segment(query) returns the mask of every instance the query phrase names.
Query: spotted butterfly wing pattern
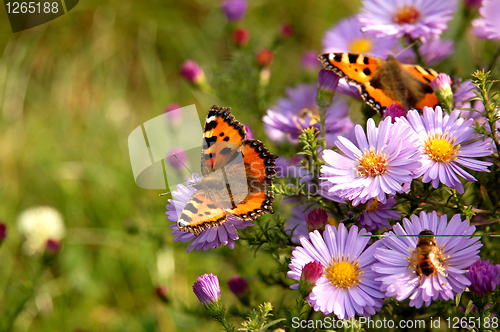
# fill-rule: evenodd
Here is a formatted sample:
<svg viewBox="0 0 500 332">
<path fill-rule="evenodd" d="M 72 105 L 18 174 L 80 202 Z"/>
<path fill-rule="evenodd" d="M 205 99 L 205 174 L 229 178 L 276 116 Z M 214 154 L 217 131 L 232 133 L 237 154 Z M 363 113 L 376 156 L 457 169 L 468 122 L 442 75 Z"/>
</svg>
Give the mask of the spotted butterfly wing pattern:
<svg viewBox="0 0 500 332">
<path fill-rule="evenodd" d="M 270 153 L 261 141 L 253 139 L 244 140 L 246 133 L 244 126 L 234 118 L 230 109 L 214 105 L 207 114 L 201 156 L 201 165 L 203 180 L 193 185 L 197 190 L 192 196 L 184 208 L 177 223 L 180 230 L 190 232 L 196 235 L 208 228 L 222 225 L 227 219 L 228 214 L 247 222 L 253 220 L 265 213 L 273 213 L 272 204 L 274 200 L 274 193 L 268 187 L 272 185 L 275 173 L 274 169 L 276 156 Z"/>
<path fill-rule="evenodd" d="M 402 64 L 390 55 L 386 61 L 379 58 L 360 54 L 344 53 L 324 53 L 319 58 L 326 70 L 331 70 L 359 88 L 361 96 L 366 103 L 382 115 L 385 109 L 394 103 L 401 105 L 406 109 L 421 109 L 425 106 L 434 107 L 438 105 L 437 99 L 429 83 L 439 74 L 432 69 L 425 69 L 421 66 Z"/>
</svg>

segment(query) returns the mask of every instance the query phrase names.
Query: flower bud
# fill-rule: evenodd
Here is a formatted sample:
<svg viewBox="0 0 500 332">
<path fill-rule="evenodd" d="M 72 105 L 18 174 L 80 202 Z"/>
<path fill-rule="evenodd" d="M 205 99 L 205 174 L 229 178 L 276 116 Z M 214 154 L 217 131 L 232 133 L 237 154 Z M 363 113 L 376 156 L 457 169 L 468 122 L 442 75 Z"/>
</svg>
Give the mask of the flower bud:
<svg viewBox="0 0 500 332">
<path fill-rule="evenodd" d="M 273 58 L 273 52 L 267 49 L 263 49 L 265 50 L 261 50 L 257 55 L 257 62 L 260 66 L 265 67 L 269 66 L 272 62 Z"/>
<path fill-rule="evenodd" d="M 0 223 L 0 245 L 3 242 L 6 237 L 7 233 L 7 228 L 5 224 L 1 222 Z"/>
<path fill-rule="evenodd" d="M 314 261 L 308 263 L 303 267 L 299 283 L 299 290 L 303 297 L 307 297 L 315 286 L 318 279 L 322 276 L 323 272 L 323 267 L 320 262 Z"/>
<path fill-rule="evenodd" d="M 323 209 L 317 209 L 310 211 L 306 217 L 306 223 L 308 227 L 309 232 L 311 232 L 315 230 L 317 230 L 322 234 L 328 221 L 328 216 L 325 210 Z"/>
<path fill-rule="evenodd" d="M 158 298 L 164 302 L 165 303 L 167 303 L 169 301 L 168 296 L 168 289 L 165 285 L 161 285 L 157 287 L 156 286 L 155 292 Z"/>
<path fill-rule="evenodd" d="M 441 72 L 436 78 L 431 81 L 431 86 L 439 102 L 447 112 L 451 112 L 453 105 L 453 94 L 451 86 L 451 80 L 449 76 Z"/>
<path fill-rule="evenodd" d="M 221 7 L 221 8 L 225 16 L 228 21 L 233 22 L 241 20 L 244 16 L 246 12 L 247 6 L 247 1 L 243 0 L 229 0 L 222 2 Z"/>
<path fill-rule="evenodd" d="M 235 44 L 240 47 L 244 46 L 247 44 L 250 37 L 250 34 L 248 30 L 244 28 L 241 28 L 237 29 L 233 32 L 232 37 Z"/>
<path fill-rule="evenodd" d="M 204 73 L 197 63 L 191 60 L 186 60 L 181 67 L 180 72 L 181 76 L 185 78 L 188 82 L 195 84 L 199 84 L 206 79 L 205 78 Z"/>
<path fill-rule="evenodd" d="M 484 296 L 489 293 L 492 293 L 500 282 L 500 265 L 498 264 L 494 265 L 490 264 L 489 260 L 484 261 L 480 260 L 471 265 L 466 273 L 466 277 L 471 281 L 471 285 L 469 287 L 470 292 L 477 295 Z"/>
<path fill-rule="evenodd" d="M 244 295 L 248 292 L 248 284 L 246 280 L 240 276 L 238 275 L 234 275 L 228 282 L 228 286 L 231 291 L 238 297 L 240 297 Z"/>
<path fill-rule="evenodd" d="M 47 253 L 51 255 L 55 255 L 60 251 L 61 247 L 61 243 L 59 240 L 53 239 L 48 239 L 46 243 L 46 253 Z"/>
<path fill-rule="evenodd" d="M 330 106 L 336 89 L 339 82 L 340 77 L 332 71 L 323 69 L 319 71 L 318 82 L 318 86 L 316 100 L 318 106 L 322 108 L 326 108 Z"/>
<path fill-rule="evenodd" d="M 294 31 L 292 26 L 288 24 L 285 24 L 281 26 L 280 31 L 280 35 L 284 38 L 288 38 L 292 36 Z"/>
<path fill-rule="evenodd" d="M 210 274 L 205 274 L 199 277 L 198 277 L 196 281 L 193 286 L 193 291 L 197 297 L 199 301 L 203 304 L 212 303 L 216 302 L 221 297 L 221 293 L 218 279 L 216 275 Z"/>
</svg>

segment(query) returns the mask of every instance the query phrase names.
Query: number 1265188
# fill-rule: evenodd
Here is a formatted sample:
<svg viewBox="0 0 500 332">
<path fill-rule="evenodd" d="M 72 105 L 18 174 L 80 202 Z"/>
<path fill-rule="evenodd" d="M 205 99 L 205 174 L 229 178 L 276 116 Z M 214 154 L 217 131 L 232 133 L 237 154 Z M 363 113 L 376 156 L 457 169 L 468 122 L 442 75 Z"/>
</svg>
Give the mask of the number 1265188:
<svg viewBox="0 0 500 332">
<path fill-rule="evenodd" d="M 21 14 L 30 13 L 59 13 L 59 7 L 58 2 L 42 2 L 44 3 L 38 2 L 6 2 L 7 12 L 10 14 L 14 14 L 23 13 Z"/>
</svg>

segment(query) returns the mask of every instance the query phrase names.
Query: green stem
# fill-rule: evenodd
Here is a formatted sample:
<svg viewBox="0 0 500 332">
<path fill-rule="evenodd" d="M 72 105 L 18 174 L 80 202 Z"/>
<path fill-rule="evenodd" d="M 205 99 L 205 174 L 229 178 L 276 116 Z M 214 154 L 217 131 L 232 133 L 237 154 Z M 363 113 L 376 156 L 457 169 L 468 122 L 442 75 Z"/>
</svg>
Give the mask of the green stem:
<svg viewBox="0 0 500 332">
<path fill-rule="evenodd" d="M 223 318 L 219 320 L 219 321 L 227 332 L 234 332 L 235 328 L 235 327 L 229 324 L 225 318 L 224 316 Z"/>
<path fill-rule="evenodd" d="M 45 266 L 42 262 L 38 262 L 38 266 L 36 267 L 32 277 L 23 284 L 19 286 L 19 290 L 22 294 L 16 296 L 15 301 L 12 305 L 10 305 L 6 312 L 3 316 L 0 322 L 0 330 L 4 332 L 12 331 L 13 325 L 15 321 L 18 316 L 22 311 L 25 305 L 33 296 L 37 282 L 43 271 Z"/>
<path fill-rule="evenodd" d="M 416 55 L 417 59 L 417 63 L 421 66 L 425 66 L 425 63 L 419 49 L 420 45 L 420 41 L 418 40 L 410 39 L 410 41 L 412 48 Z"/>
<path fill-rule="evenodd" d="M 320 125 L 321 137 L 321 141 L 322 149 L 324 150 L 326 147 L 326 118 L 327 108 L 325 107 L 320 107 L 322 106 L 319 107 L 320 111 Z"/>
</svg>

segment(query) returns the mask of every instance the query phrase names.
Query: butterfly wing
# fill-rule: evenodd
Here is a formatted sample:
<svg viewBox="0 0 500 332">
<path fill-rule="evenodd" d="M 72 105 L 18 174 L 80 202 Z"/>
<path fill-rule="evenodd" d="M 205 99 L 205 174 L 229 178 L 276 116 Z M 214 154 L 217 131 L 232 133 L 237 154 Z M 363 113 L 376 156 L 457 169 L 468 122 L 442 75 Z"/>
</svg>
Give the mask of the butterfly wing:
<svg viewBox="0 0 500 332">
<path fill-rule="evenodd" d="M 424 106 L 434 107 L 438 105 L 437 99 L 429 83 L 439 74 L 432 69 L 425 69 L 417 65 L 408 65 L 399 63 L 395 58 L 390 56 L 387 61 L 374 57 L 365 56 L 360 54 L 340 53 L 326 53 L 319 57 L 325 68 L 333 71 L 343 78 L 359 87 L 361 96 L 366 103 L 382 115 L 384 110 L 394 103 L 401 105 L 406 109 L 423 109 Z"/>
<path fill-rule="evenodd" d="M 359 85 L 368 82 L 379 67 L 385 63 L 385 61 L 379 58 L 369 56 L 365 56 L 361 54 L 343 53 L 325 53 L 320 56 L 319 59 L 322 63 L 325 69 L 331 70 L 341 77 L 352 83 Z"/>
<path fill-rule="evenodd" d="M 432 80 L 438 76 L 438 74 L 435 70 L 428 68 L 424 68 L 417 65 L 401 64 L 405 77 L 408 81 L 409 86 L 414 90 L 417 100 L 413 106 L 414 108 L 421 109 L 426 106 L 433 108 L 439 104 L 437 98 L 432 89 L 430 84 Z"/>
<path fill-rule="evenodd" d="M 236 206 L 227 211 L 237 217 L 244 220 L 253 220 L 266 213 L 273 213 L 272 204 L 274 201 L 274 193 L 266 188 L 272 185 L 275 174 L 275 161 L 277 156 L 271 154 L 262 142 L 258 140 L 251 139 L 243 142 L 240 150 L 242 155 L 245 168 L 246 182 L 244 187 L 235 186 L 235 188 L 231 187 L 231 191 L 235 200 L 239 202 Z M 231 176 L 237 176 L 237 172 L 233 172 L 229 167 L 227 171 L 229 183 L 231 183 Z M 233 183 L 241 183 L 235 178 Z"/>
<path fill-rule="evenodd" d="M 227 218 L 226 213 L 209 195 L 208 193 L 203 190 L 197 190 L 190 198 L 188 202 L 185 206 L 177 223 L 178 228 L 182 231 L 188 231 L 197 236 L 202 231 L 210 227 L 218 226 L 225 222 Z"/>
<path fill-rule="evenodd" d="M 202 175 L 206 176 L 211 172 L 220 169 L 230 161 L 246 136 L 246 131 L 243 125 L 235 119 L 231 112 L 230 108 L 221 107 L 214 105 L 208 113 L 205 122 L 205 126 L 201 160 Z"/>
</svg>

